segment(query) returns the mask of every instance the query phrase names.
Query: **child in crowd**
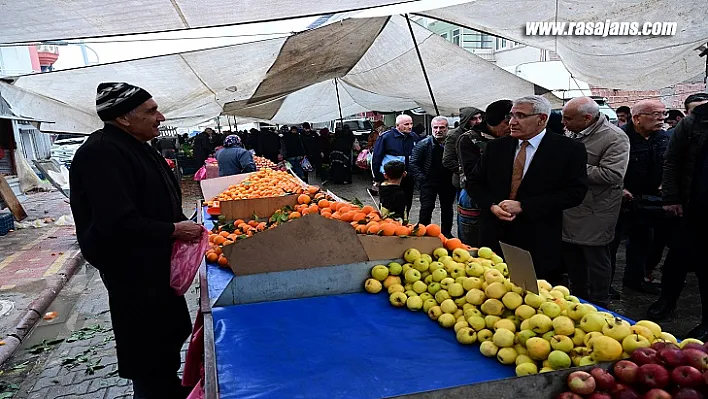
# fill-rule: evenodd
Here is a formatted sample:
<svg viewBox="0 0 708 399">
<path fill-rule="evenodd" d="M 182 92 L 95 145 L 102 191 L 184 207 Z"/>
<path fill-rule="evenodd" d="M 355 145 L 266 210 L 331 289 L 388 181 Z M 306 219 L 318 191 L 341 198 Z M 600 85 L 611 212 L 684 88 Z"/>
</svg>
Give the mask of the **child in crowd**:
<svg viewBox="0 0 708 399">
<path fill-rule="evenodd" d="M 400 161 L 394 160 L 384 164 L 384 175 L 385 181 L 380 185 L 379 194 L 382 216 L 386 217 L 389 215 L 407 220 L 407 216 L 405 213 L 406 201 L 406 197 L 403 189 L 400 185 L 402 178 L 406 175 L 405 164 Z"/>
</svg>

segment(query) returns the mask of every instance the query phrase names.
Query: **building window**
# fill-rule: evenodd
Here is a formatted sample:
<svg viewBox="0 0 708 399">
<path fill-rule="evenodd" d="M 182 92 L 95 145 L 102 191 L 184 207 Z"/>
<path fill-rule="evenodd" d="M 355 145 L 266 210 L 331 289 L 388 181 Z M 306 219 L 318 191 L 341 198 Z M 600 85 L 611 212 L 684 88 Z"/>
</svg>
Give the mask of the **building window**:
<svg viewBox="0 0 708 399">
<path fill-rule="evenodd" d="M 460 33 L 460 29 L 455 29 L 451 31 L 451 42 L 456 45 L 458 46 L 461 44 Z"/>
<path fill-rule="evenodd" d="M 442 33 L 441 36 L 443 38 L 446 40 L 448 40 L 448 33 Z"/>
<path fill-rule="evenodd" d="M 494 45 L 492 41 L 492 37 L 489 35 L 481 33 L 474 33 L 465 35 L 465 41 L 467 45 L 466 47 L 474 49 L 493 49 Z"/>
</svg>

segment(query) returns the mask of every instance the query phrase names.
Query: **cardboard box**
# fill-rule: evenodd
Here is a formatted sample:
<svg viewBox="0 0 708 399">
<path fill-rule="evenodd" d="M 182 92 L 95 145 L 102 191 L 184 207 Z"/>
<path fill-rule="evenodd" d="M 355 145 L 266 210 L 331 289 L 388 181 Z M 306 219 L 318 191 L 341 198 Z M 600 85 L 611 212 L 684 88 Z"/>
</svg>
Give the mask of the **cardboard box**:
<svg viewBox="0 0 708 399">
<path fill-rule="evenodd" d="M 366 235 L 358 235 L 358 238 L 369 260 L 385 260 L 401 258 L 406 250 L 410 248 L 416 248 L 423 254 L 432 254 L 435 249 L 444 246 L 438 237 L 399 237 Z"/>
<path fill-rule="evenodd" d="M 297 204 L 297 195 L 293 194 L 284 196 L 227 201 L 220 202 L 220 207 L 221 215 L 225 216 L 228 220 L 242 219 L 247 220 L 252 219 L 254 214 L 261 218 L 268 218 L 277 210 L 288 205 L 293 206 Z M 247 179 L 253 173 L 246 173 L 237 175 L 202 180 L 200 183 L 203 195 L 206 200 L 210 200 L 228 188 L 229 186 L 238 184 Z"/>
</svg>

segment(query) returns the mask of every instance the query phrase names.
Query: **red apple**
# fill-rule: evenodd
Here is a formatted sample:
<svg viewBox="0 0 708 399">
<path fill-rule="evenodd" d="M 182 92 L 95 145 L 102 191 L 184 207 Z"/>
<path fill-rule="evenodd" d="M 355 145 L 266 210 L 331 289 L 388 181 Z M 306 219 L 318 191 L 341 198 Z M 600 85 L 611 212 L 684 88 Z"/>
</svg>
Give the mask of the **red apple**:
<svg viewBox="0 0 708 399">
<path fill-rule="evenodd" d="M 684 347 L 683 352 L 687 359 L 686 363 L 691 366 L 696 368 L 702 372 L 708 370 L 708 354 L 699 350 L 691 348 L 692 349 L 685 349 Z"/>
<path fill-rule="evenodd" d="M 652 389 L 644 394 L 643 398 L 646 399 L 672 399 L 672 396 L 667 392 L 661 389 L 655 388 L 656 389 Z"/>
<path fill-rule="evenodd" d="M 637 348 L 631 355 L 631 360 L 639 366 L 646 364 L 660 364 L 658 357 L 657 351 L 651 348 Z"/>
<path fill-rule="evenodd" d="M 577 371 L 572 373 L 568 376 L 567 383 L 570 390 L 577 394 L 582 395 L 586 395 L 591 393 L 595 390 L 596 384 L 595 380 L 589 373 L 582 371 Z"/>
<path fill-rule="evenodd" d="M 664 364 L 670 368 L 675 368 L 679 366 L 683 365 L 687 363 L 687 357 L 680 349 L 676 348 L 669 348 L 667 347 L 658 352 L 658 358 Z"/>
<path fill-rule="evenodd" d="M 596 367 L 591 370 L 590 373 L 595 380 L 597 390 L 610 391 L 615 388 L 616 383 L 615 378 L 606 370 L 602 368 Z"/>
<path fill-rule="evenodd" d="M 613 391 L 612 396 L 613 399 L 639 399 L 640 395 L 632 388 L 624 385 L 623 389 L 619 390 Z"/>
<path fill-rule="evenodd" d="M 703 372 L 703 376 L 706 383 L 708 386 L 708 371 L 704 371 L 706 372 Z"/>
<path fill-rule="evenodd" d="M 702 345 L 695 343 L 689 343 L 682 347 L 683 350 L 691 349 L 695 349 L 705 352 L 703 353 L 708 353 L 708 348 L 707 348 L 703 345 Z"/>
<path fill-rule="evenodd" d="M 657 351 L 657 352 L 666 347 L 680 348 L 677 345 L 672 342 L 666 341 L 656 341 L 649 347 L 651 348 Z"/>
<path fill-rule="evenodd" d="M 612 399 L 612 397 L 609 393 L 597 391 L 595 392 L 593 392 L 589 397 L 588 395 L 587 399 Z"/>
<path fill-rule="evenodd" d="M 691 388 L 680 388 L 675 394 L 674 392 L 673 398 L 676 399 L 703 399 L 703 395 L 701 394 L 697 391 Z"/>
<path fill-rule="evenodd" d="M 582 399 L 582 397 L 572 392 L 568 391 L 569 392 L 564 392 L 560 394 L 555 398 L 557 399 Z"/>
<path fill-rule="evenodd" d="M 656 364 L 646 364 L 639 367 L 637 374 L 637 383 L 646 388 L 646 389 L 659 388 L 664 388 L 670 383 L 670 374 L 663 366 Z"/>
<path fill-rule="evenodd" d="M 637 364 L 627 360 L 622 360 L 617 362 L 613 368 L 614 375 L 621 381 L 628 384 L 633 384 L 636 380 L 637 375 L 639 367 Z"/>
<path fill-rule="evenodd" d="M 700 371 L 693 367 L 689 366 L 680 366 L 671 371 L 671 380 L 676 384 L 682 387 L 686 387 L 691 388 L 698 387 L 704 384 L 703 376 Z"/>
</svg>

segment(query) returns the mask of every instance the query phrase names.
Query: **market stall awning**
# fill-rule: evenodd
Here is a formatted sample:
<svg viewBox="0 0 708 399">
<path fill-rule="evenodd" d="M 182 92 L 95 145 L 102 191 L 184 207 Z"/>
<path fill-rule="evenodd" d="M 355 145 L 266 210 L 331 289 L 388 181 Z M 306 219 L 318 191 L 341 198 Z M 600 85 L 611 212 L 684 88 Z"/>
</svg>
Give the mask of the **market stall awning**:
<svg viewBox="0 0 708 399">
<path fill-rule="evenodd" d="M 706 20 L 706 0 L 636 0 L 620 1 L 602 0 L 589 3 L 576 0 L 477 0 L 468 3 L 421 12 L 422 15 L 475 29 L 535 47 L 556 51 L 574 77 L 593 85 L 610 88 L 639 89 L 652 89 L 664 87 L 693 78 L 705 72 L 706 58 L 701 58 L 697 49 L 708 42 L 708 24 Z M 641 29 L 645 22 L 677 22 L 677 27 L 675 36 L 587 36 L 583 35 L 561 36 L 540 36 L 526 35 L 526 23 L 543 21 L 574 22 L 638 22 Z"/>
<path fill-rule="evenodd" d="M 367 110 L 390 111 L 422 107 L 433 113 L 432 105 L 405 20 L 399 16 L 389 18 L 348 19 L 289 37 L 115 63 L 20 77 L 15 83 L 27 100 L 14 105 L 12 95 L 8 99 L 15 109 L 30 108 L 33 112 L 22 110 L 24 114 L 59 122 L 67 117 L 64 107 L 80 112 L 82 126 L 101 124 L 95 116 L 95 89 L 103 81 L 125 81 L 145 88 L 154 96 L 171 126 L 192 126 L 223 113 L 283 123 L 317 122 L 335 119 L 339 114 L 333 79 L 338 79 L 344 115 Z M 508 72 L 414 24 L 414 30 L 439 108 L 443 114 L 454 114 L 463 106 L 485 107 L 492 101 L 542 92 L 538 87 Z M 52 99 L 54 108 L 40 110 L 30 100 L 44 97 Z M 93 118 L 93 124 L 85 120 L 87 114 Z"/>
<path fill-rule="evenodd" d="M 147 33 L 270 21 L 351 11 L 395 4 L 416 4 L 421 0 L 320 0 L 316 1 L 278 0 L 261 1 L 257 0 L 182 0 L 122 1 L 78 0 L 54 2 L 40 0 L 8 1 L 0 3 L 0 13 L 3 17 L 0 43 L 27 42 Z"/>
</svg>

